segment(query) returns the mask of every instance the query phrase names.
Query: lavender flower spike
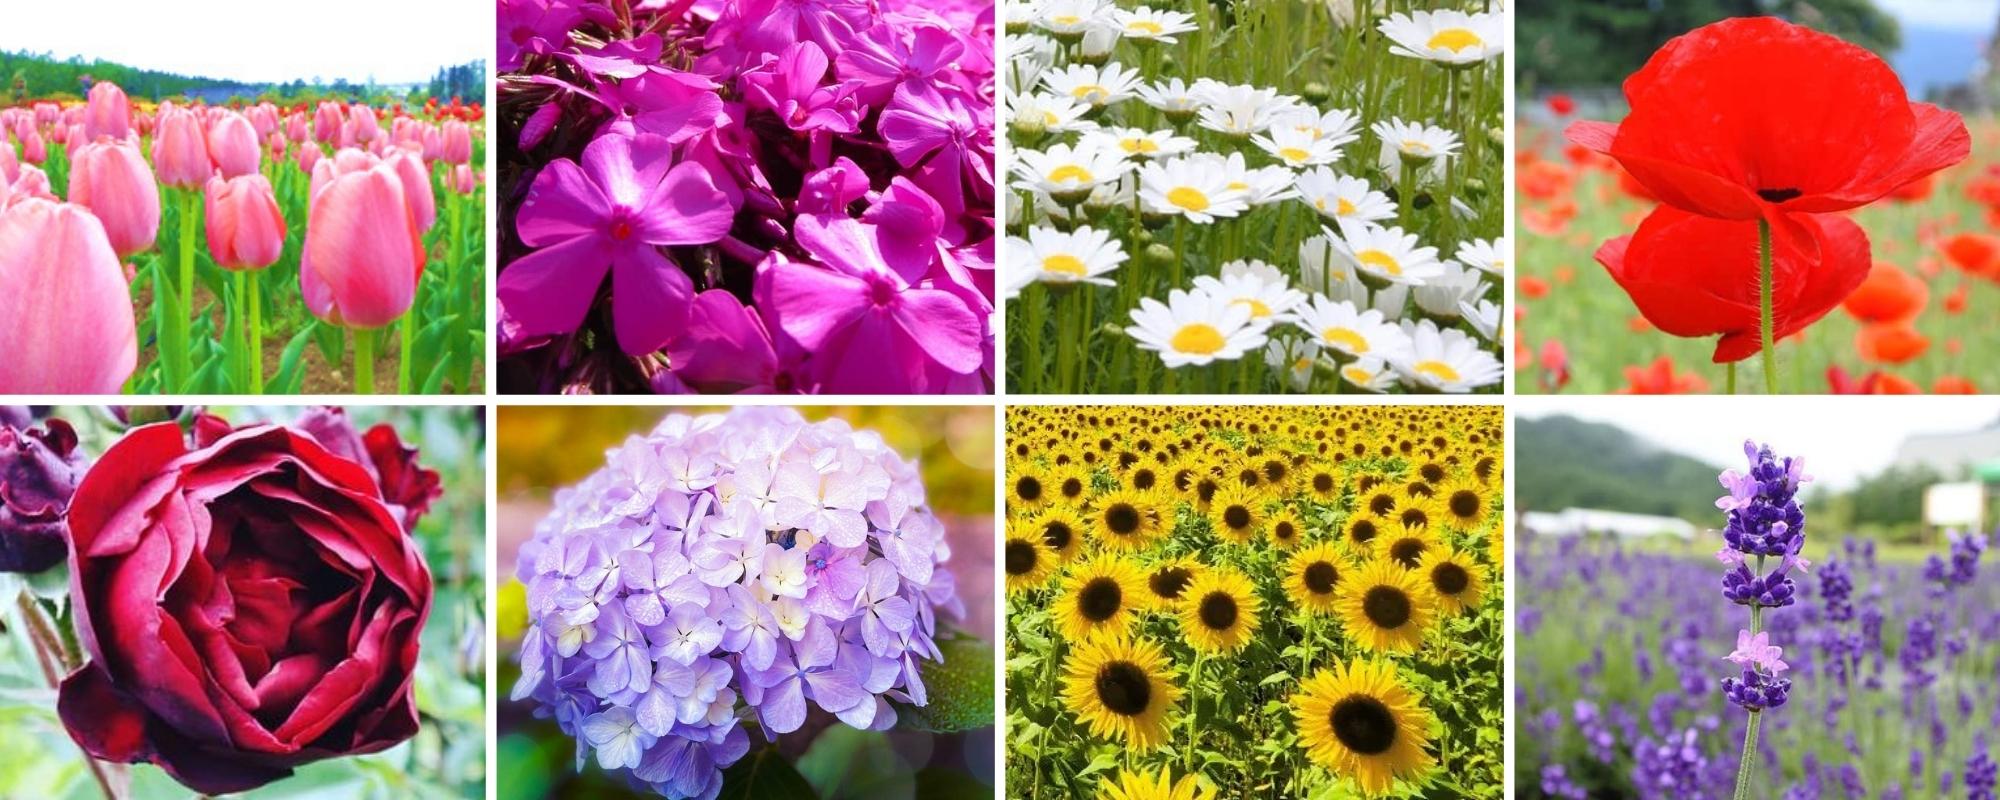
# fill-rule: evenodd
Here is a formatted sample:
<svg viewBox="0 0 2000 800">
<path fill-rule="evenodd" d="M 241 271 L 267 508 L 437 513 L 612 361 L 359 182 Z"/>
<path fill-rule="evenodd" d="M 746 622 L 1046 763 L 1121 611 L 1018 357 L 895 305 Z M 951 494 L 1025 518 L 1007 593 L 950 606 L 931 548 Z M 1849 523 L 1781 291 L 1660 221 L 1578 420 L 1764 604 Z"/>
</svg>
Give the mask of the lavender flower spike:
<svg viewBox="0 0 2000 800">
<path fill-rule="evenodd" d="M 1715 502 L 1728 518 L 1723 534 L 1725 545 L 1717 557 L 1728 569 L 1723 575 L 1722 594 L 1729 601 L 1750 608 L 1750 628 L 1739 631 L 1736 649 L 1725 657 L 1741 667 L 1741 675 L 1722 679 L 1724 698 L 1750 712 L 1734 795 L 1739 800 L 1753 795 L 1750 784 L 1761 712 L 1783 706 L 1793 683 L 1780 675 L 1789 667 L 1781 658 L 1782 648 L 1772 644 L 1762 626 L 1764 610 L 1786 607 L 1794 602 L 1795 584 L 1789 573 L 1796 569 L 1803 574 L 1810 565 L 1802 556 L 1806 519 L 1796 497 L 1799 487 L 1812 479 L 1804 473 L 1802 458 L 1775 456 L 1769 447 L 1746 441 L 1744 446 L 1749 472 L 1726 471 L 1718 478 L 1729 494 Z M 1766 559 L 1774 557 L 1781 560 L 1766 572 Z"/>
</svg>

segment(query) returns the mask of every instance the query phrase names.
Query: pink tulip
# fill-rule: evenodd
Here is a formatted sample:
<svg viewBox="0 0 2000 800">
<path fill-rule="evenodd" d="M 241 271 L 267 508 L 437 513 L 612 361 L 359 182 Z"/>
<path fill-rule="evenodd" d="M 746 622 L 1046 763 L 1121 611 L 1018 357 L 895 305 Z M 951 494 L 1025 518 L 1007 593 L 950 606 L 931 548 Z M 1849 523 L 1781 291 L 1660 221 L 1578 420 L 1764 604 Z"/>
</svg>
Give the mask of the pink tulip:
<svg viewBox="0 0 2000 800">
<path fill-rule="evenodd" d="M 20 166 L 14 154 L 13 149 L 4 142 L 4 133 L 0 133 L 0 184 L 10 184 L 18 177 Z"/>
<path fill-rule="evenodd" d="M 94 84 L 89 93 L 85 121 L 85 135 L 93 141 L 100 138 L 125 139 L 131 134 L 131 106 L 127 96 L 117 84 L 105 81 Z"/>
<path fill-rule="evenodd" d="M 421 232 L 428 232 L 433 226 L 437 216 L 436 199 L 431 189 L 428 172 L 419 155 L 403 149 L 384 158 L 393 164 L 405 191 L 406 199 Z"/>
<path fill-rule="evenodd" d="M 38 102 L 33 105 L 35 125 L 40 126 L 47 126 L 59 119 L 61 114 L 61 107 L 53 102 Z"/>
<path fill-rule="evenodd" d="M 66 144 L 70 141 L 71 126 L 59 122 L 50 126 L 48 139 L 54 143 L 59 144 Z"/>
<path fill-rule="evenodd" d="M 445 123 L 442 129 L 443 141 L 443 157 L 446 162 L 458 165 L 464 165 L 469 163 L 472 151 L 470 128 L 465 122 L 452 120 Z"/>
<path fill-rule="evenodd" d="M 302 113 L 295 113 L 286 117 L 284 132 L 287 139 L 294 142 L 302 142 L 308 140 L 310 132 L 307 119 Z"/>
<path fill-rule="evenodd" d="M 350 108 L 349 123 L 352 130 L 352 141 L 359 143 L 365 143 L 373 141 L 381 131 L 376 113 L 372 107 L 364 104 L 356 104 Z"/>
<path fill-rule="evenodd" d="M 314 138 L 321 143 L 329 143 L 335 140 L 344 127 L 345 117 L 341 106 L 331 101 L 322 101 L 316 108 L 314 123 Z"/>
<path fill-rule="evenodd" d="M 453 191 L 462 195 L 470 195 L 476 190 L 478 181 L 476 174 L 469 164 L 458 164 L 450 171 L 450 186 Z"/>
<path fill-rule="evenodd" d="M 225 180 L 220 177 L 211 178 L 205 188 L 206 230 L 209 244 L 215 263 L 222 268 L 234 270 L 263 268 L 277 261 L 283 250 L 286 228 L 271 185 L 262 175 L 254 173 Z"/>
<path fill-rule="evenodd" d="M 136 367 L 137 346 L 135 317 L 120 262 L 96 217 L 77 205 L 16 198 L 12 206 L 0 212 L 0 352 L 7 356 L 0 364 L 0 394 L 101 394 L 118 392 Z"/>
<path fill-rule="evenodd" d="M 282 132 L 273 130 L 266 139 L 266 145 L 270 152 L 271 159 L 275 162 L 282 160 L 287 146 L 287 141 Z"/>
<path fill-rule="evenodd" d="M 358 150 L 344 150 L 317 163 L 313 177 L 306 239 L 301 261 L 301 292 L 311 312 L 333 324 L 359 328 L 376 328 L 390 324 L 410 309 L 424 262 L 421 225 L 396 162 L 378 160 Z"/>
<path fill-rule="evenodd" d="M 201 187 L 214 172 L 203 128 L 195 113 L 186 109 L 162 106 L 152 153 L 155 171 L 161 182 L 174 188 L 193 189 Z"/>
<path fill-rule="evenodd" d="M 31 164 L 40 165 L 45 162 L 47 155 L 46 143 L 37 131 L 30 130 L 22 140 L 22 160 Z"/>
<path fill-rule="evenodd" d="M 256 131 L 249 121 L 239 114 L 225 112 L 217 114 L 208 131 L 208 153 L 212 162 L 225 178 L 233 178 L 258 173 L 261 154 L 260 141 Z"/>
<path fill-rule="evenodd" d="M 154 176 L 134 142 L 121 139 L 106 139 L 81 147 L 73 164 L 69 187 L 71 202 L 89 209 L 101 222 L 114 251 L 123 259 L 150 249 L 154 244 L 161 218 L 159 191 Z"/>
<path fill-rule="evenodd" d="M 33 198 L 37 198 L 57 202 L 61 201 L 53 193 L 50 181 L 43 169 L 31 164 L 20 166 L 18 177 L 12 182 L 10 202 L 17 203 Z"/>
</svg>

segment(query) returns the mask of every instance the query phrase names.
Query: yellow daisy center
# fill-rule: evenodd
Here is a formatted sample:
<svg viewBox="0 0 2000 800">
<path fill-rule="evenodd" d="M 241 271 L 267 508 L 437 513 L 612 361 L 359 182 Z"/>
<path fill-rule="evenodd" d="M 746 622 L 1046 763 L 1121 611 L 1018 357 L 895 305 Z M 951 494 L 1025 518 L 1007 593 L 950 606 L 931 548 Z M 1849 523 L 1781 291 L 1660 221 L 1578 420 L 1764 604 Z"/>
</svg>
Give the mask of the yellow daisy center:
<svg viewBox="0 0 2000 800">
<path fill-rule="evenodd" d="M 1052 127 L 1058 125 L 1061 121 L 1059 116 L 1053 112 L 1044 112 L 1043 116 L 1044 120 L 1044 125 Z"/>
<path fill-rule="evenodd" d="M 1073 98 L 1095 104 L 1100 103 L 1109 96 L 1109 92 L 1103 86 L 1094 84 L 1076 86 L 1072 91 Z"/>
<path fill-rule="evenodd" d="M 1199 213 L 1205 211 L 1210 205 L 1210 201 L 1207 195 L 1195 188 L 1182 186 L 1175 188 L 1167 193 L 1166 198 L 1171 204 L 1187 211 Z"/>
<path fill-rule="evenodd" d="M 1192 323 L 1182 327 L 1171 339 L 1170 344 L 1177 352 L 1205 355 L 1216 353 L 1224 347 L 1226 342 L 1222 334 L 1214 326 L 1204 323 Z"/>
<path fill-rule="evenodd" d="M 1231 305 L 1245 305 L 1250 308 L 1253 318 L 1263 318 L 1272 314 L 1272 310 L 1259 299 L 1252 297 L 1245 297 L 1231 301 Z"/>
<path fill-rule="evenodd" d="M 1080 277 L 1087 274 L 1087 268 L 1083 261 L 1070 254 L 1057 254 L 1044 259 L 1042 266 L 1043 271 Z"/>
<path fill-rule="evenodd" d="M 1287 147 L 1279 150 L 1278 155 L 1285 160 L 1292 162 L 1302 162 L 1310 159 L 1310 153 L 1303 149 L 1294 147 Z"/>
<path fill-rule="evenodd" d="M 1091 183 L 1095 182 L 1093 174 L 1083 167 L 1074 164 L 1061 166 L 1048 174 L 1047 180 L 1052 183 L 1064 183 L 1068 182 L 1081 183 Z"/>
<path fill-rule="evenodd" d="M 1294 360 L 1292 368 L 1295 371 L 1302 372 L 1310 370 L 1313 364 L 1313 359 L 1309 357 L 1301 357 Z"/>
<path fill-rule="evenodd" d="M 1401 148 L 1403 151 L 1419 155 L 1425 155 L 1431 153 L 1431 148 L 1423 142 L 1415 140 L 1407 139 L 1401 142 Z"/>
<path fill-rule="evenodd" d="M 1429 375 L 1446 382 L 1456 382 L 1460 380 L 1460 375 L 1453 367 L 1444 362 L 1436 360 L 1424 360 L 1416 363 L 1413 368 L 1418 372 Z"/>
<path fill-rule="evenodd" d="M 1401 265 L 1393 256 L 1379 249 L 1362 250 L 1356 254 L 1356 259 L 1362 264 L 1372 266 L 1390 275 L 1401 275 L 1402 271 Z"/>
<path fill-rule="evenodd" d="M 1055 25 L 1067 27 L 1077 25 L 1083 21 L 1081 17 L 1076 15 L 1058 15 L 1051 18 L 1051 20 Z"/>
<path fill-rule="evenodd" d="M 1127 153 L 1153 153 L 1159 150 L 1159 145 L 1150 139 L 1134 137 L 1121 140 L 1120 147 Z"/>
<path fill-rule="evenodd" d="M 1456 53 L 1472 47 L 1483 45 L 1483 41 L 1476 33 L 1464 28 L 1448 28 L 1436 32 L 1426 43 L 1428 49 L 1444 49 Z"/>
<path fill-rule="evenodd" d="M 1227 189 L 1238 191 L 1244 191 L 1250 188 L 1247 183 L 1239 181 L 1234 181 L 1226 185 Z"/>
<path fill-rule="evenodd" d="M 1366 354 L 1370 349 L 1367 339 L 1353 329 L 1341 327 L 1328 327 L 1321 332 L 1322 338 L 1330 343 L 1335 344 L 1356 355 Z"/>
<path fill-rule="evenodd" d="M 1152 35 L 1159 35 L 1164 31 L 1163 26 L 1155 22 L 1144 20 L 1137 20 L 1130 22 L 1127 26 L 1128 30 L 1140 32 Z"/>
<path fill-rule="evenodd" d="M 1374 377 L 1373 374 L 1358 366 L 1349 366 L 1342 371 L 1345 378 L 1351 382 L 1358 384 L 1366 383 Z"/>
<path fill-rule="evenodd" d="M 1344 198 L 1339 198 L 1336 210 L 1336 214 L 1342 216 L 1354 214 L 1357 210 L 1356 206 L 1351 202 Z"/>
</svg>

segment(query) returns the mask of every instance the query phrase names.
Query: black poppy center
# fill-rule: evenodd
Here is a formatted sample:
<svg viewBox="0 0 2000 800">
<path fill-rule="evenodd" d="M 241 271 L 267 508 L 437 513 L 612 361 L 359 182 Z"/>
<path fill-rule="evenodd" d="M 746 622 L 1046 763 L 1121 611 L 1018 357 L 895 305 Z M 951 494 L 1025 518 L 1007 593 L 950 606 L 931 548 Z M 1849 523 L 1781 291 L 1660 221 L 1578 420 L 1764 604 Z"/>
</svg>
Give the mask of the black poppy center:
<svg viewBox="0 0 2000 800">
<path fill-rule="evenodd" d="M 1218 591 L 1210 593 L 1203 597 L 1199 605 L 1198 614 L 1204 626 L 1211 630 L 1218 631 L 1228 630 L 1236 623 L 1239 612 L 1236 600 L 1225 592 Z"/>
<path fill-rule="evenodd" d="M 1392 586 L 1376 586 L 1368 591 L 1363 599 L 1363 611 L 1373 624 L 1383 629 L 1392 629 L 1399 628 L 1408 622 L 1412 611 L 1410 599 L 1403 591 Z"/>
<path fill-rule="evenodd" d="M 1031 502 L 1040 500 L 1043 492 L 1043 487 L 1039 479 L 1031 476 L 1019 478 L 1015 485 L 1016 496 L 1023 500 Z"/>
<path fill-rule="evenodd" d="M 1334 487 L 1334 480 L 1332 476 L 1324 473 L 1320 473 L 1315 475 L 1312 482 L 1313 489 L 1317 492 L 1323 494 L 1331 492 Z"/>
<path fill-rule="evenodd" d="M 1397 736 L 1396 720 L 1390 709 L 1379 699 L 1364 695 L 1352 695 L 1334 704 L 1328 717 L 1335 737 L 1348 749 L 1362 756 L 1378 756 L 1387 752 L 1394 746 Z"/>
<path fill-rule="evenodd" d="M 1389 551 L 1391 558 L 1407 569 L 1416 567 L 1426 549 L 1425 541 L 1415 538 L 1404 538 L 1393 543 Z"/>
<path fill-rule="evenodd" d="M 1458 517 L 1467 518 L 1477 515 L 1480 509 L 1481 502 L 1477 493 L 1470 490 L 1459 490 L 1451 495 L 1448 502 L 1451 512 Z"/>
<path fill-rule="evenodd" d="M 1109 619 L 1119 611 L 1122 603 L 1122 591 L 1117 581 L 1107 577 L 1098 577 L 1086 583 L 1079 594 L 1078 607 L 1082 615 L 1092 622 L 1100 623 Z"/>
<path fill-rule="evenodd" d="M 1374 495 L 1371 499 L 1369 505 L 1370 511 L 1378 515 L 1387 515 L 1394 511 L 1396 503 L 1395 498 L 1390 494 L 1385 493 Z"/>
<path fill-rule="evenodd" d="M 1782 189 L 1761 189 L 1756 193 L 1764 200 L 1774 203 L 1781 203 L 1802 196 L 1803 192 L 1796 188 L 1784 188 Z"/>
<path fill-rule="evenodd" d="M 1246 507 L 1239 505 L 1232 505 L 1226 509 L 1223 516 L 1225 524 L 1232 529 L 1241 529 L 1246 527 L 1250 524 L 1251 518 L 1250 512 Z"/>
<path fill-rule="evenodd" d="M 1470 577 L 1467 571 L 1460 565 L 1448 562 L 1438 564 L 1432 571 L 1431 578 L 1434 587 L 1440 592 L 1447 595 L 1456 595 L 1464 591 L 1470 583 Z"/>
<path fill-rule="evenodd" d="M 1130 662 L 1119 661 L 1106 664 L 1099 670 L 1095 686 L 1100 703 L 1108 710 L 1122 716 L 1136 716 L 1145 712 L 1149 705 L 1152 689 L 1150 681 L 1144 670 Z"/>
<path fill-rule="evenodd" d="M 1122 536 L 1132 534 L 1138 530 L 1140 522 L 1140 516 L 1138 510 L 1129 503 L 1118 503 L 1111 506 L 1106 510 L 1104 518 L 1108 528 L 1115 534 Z"/>
<path fill-rule="evenodd" d="M 1274 538 L 1280 541 L 1289 541 L 1294 537 L 1295 533 L 1294 525 L 1289 521 L 1282 521 L 1273 526 L 1272 534 Z"/>
<path fill-rule="evenodd" d="M 1152 574 L 1149 579 L 1149 585 L 1154 594 L 1165 599 L 1178 599 L 1193 577 L 1191 570 L 1177 566 L 1170 566 L 1161 569 Z"/>
<path fill-rule="evenodd" d="M 1316 595 L 1325 595 L 1332 592 L 1338 579 L 1337 569 L 1330 563 L 1323 561 L 1317 561 L 1307 566 L 1303 575 L 1304 583 L 1307 589 Z"/>
<path fill-rule="evenodd" d="M 1073 533 L 1068 523 L 1060 521 L 1049 521 L 1043 528 L 1043 537 L 1049 547 L 1059 552 L 1067 550 L 1072 539 Z"/>
<path fill-rule="evenodd" d="M 1031 542 L 1019 540 L 1008 540 L 1005 556 L 1005 563 L 1007 571 L 1010 575 L 1026 575 L 1030 573 L 1036 568 L 1039 556 Z"/>
<path fill-rule="evenodd" d="M 1376 524 L 1371 520 L 1364 519 L 1355 521 L 1350 528 L 1350 539 L 1357 544 L 1367 544 L 1375 538 L 1378 532 Z"/>
</svg>

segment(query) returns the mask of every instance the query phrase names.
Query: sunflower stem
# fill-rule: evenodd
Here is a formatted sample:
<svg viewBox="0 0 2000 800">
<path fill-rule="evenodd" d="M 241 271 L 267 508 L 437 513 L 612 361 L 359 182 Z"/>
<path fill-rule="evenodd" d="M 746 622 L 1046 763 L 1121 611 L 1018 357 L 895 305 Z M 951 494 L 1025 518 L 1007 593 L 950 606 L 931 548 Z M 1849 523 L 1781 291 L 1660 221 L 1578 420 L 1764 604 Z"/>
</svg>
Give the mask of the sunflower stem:
<svg viewBox="0 0 2000 800">
<path fill-rule="evenodd" d="M 1758 250 L 1760 269 L 1760 320 L 1763 369 L 1767 393 L 1774 394 L 1778 393 L 1774 349 L 1774 287 L 1772 243 L 1772 231 L 1768 220 L 1760 218 L 1758 222 L 1759 241 Z"/>
</svg>

